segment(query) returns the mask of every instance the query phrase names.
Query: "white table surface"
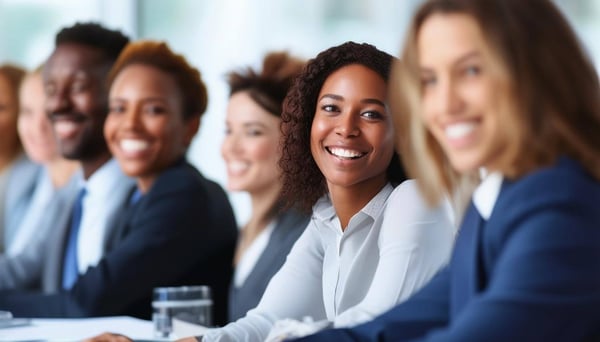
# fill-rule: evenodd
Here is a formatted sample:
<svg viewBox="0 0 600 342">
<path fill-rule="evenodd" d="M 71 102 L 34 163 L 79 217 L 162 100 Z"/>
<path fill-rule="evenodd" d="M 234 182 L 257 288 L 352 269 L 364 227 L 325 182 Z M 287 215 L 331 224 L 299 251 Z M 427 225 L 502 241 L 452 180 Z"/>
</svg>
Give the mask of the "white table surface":
<svg viewBox="0 0 600 342">
<path fill-rule="evenodd" d="M 125 335 L 135 340 L 153 340 L 153 326 L 152 322 L 131 317 L 123 316 L 117 316 L 115 317 L 89 318 L 79 319 L 39 319 L 33 318 L 30 325 L 18 327 L 4 328 L 0 329 L 0 341 L 4 342 L 33 341 L 78 341 L 98 335 L 105 332 L 111 332 Z"/>
</svg>

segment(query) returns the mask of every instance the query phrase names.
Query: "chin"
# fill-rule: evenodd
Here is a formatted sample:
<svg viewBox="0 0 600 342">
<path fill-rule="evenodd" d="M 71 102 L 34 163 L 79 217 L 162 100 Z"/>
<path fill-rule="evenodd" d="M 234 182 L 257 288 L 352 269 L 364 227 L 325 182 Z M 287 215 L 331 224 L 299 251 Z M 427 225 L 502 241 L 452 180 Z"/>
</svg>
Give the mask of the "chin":
<svg viewBox="0 0 600 342">
<path fill-rule="evenodd" d="M 451 159 L 451 162 L 452 166 L 457 172 L 462 173 L 468 173 L 473 172 L 478 170 L 482 167 L 481 163 L 480 163 L 476 161 L 460 159 L 460 160 L 455 159 Z"/>
</svg>

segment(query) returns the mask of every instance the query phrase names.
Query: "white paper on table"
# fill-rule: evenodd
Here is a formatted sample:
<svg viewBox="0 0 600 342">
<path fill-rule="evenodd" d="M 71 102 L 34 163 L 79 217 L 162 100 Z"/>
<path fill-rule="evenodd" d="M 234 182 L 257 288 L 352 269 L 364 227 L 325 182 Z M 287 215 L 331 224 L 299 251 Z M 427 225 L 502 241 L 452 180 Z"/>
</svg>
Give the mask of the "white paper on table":
<svg viewBox="0 0 600 342">
<path fill-rule="evenodd" d="M 191 323 L 180 320 L 174 317 L 172 320 L 173 333 L 179 338 L 195 336 L 203 335 L 208 328 L 204 326 Z"/>
<path fill-rule="evenodd" d="M 116 316 L 114 317 L 88 318 L 78 319 L 31 319 L 31 325 L 27 326 L 2 329 L 0 331 L 0 342 L 9 341 L 13 342 L 37 340 L 58 341 L 77 341 L 95 336 L 105 332 L 111 332 L 125 335 L 133 339 L 140 339 L 153 340 L 153 326 L 152 322 L 131 317 L 123 316 Z"/>
</svg>

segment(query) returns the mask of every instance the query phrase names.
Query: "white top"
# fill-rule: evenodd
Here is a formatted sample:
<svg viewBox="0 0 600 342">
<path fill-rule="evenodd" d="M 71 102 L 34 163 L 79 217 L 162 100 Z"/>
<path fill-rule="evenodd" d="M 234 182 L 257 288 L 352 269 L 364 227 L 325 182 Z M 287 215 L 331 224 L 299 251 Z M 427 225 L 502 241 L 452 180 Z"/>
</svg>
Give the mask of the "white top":
<svg viewBox="0 0 600 342">
<path fill-rule="evenodd" d="M 491 214 L 500 191 L 503 180 L 502 174 L 496 172 L 494 173 L 486 174 L 483 180 L 473 193 L 473 203 L 480 215 L 484 220 L 488 220 Z"/>
<path fill-rule="evenodd" d="M 274 220 L 266 226 L 254 239 L 241 257 L 234 271 L 234 285 L 237 289 L 242 286 L 247 278 L 249 276 L 266 247 L 269 241 L 271 235 L 276 225 L 277 220 Z"/>
<path fill-rule="evenodd" d="M 327 319 L 337 327 L 355 325 L 371 319 L 406 299 L 425 284 L 449 259 L 456 229 L 450 218 L 451 208 L 447 201 L 435 208 L 428 207 L 421 195 L 415 181 L 409 179 L 395 189 L 388 184 L 359 212 L 352 217 L 346 230 L 342 231 L 339 220 L 328 196 L 323 197 L 315 204 L 311 221 L 292 249 L 280 271 L 272 278 L 258 306 L 241 319 L 222 328 L 209 330 L 203 337 L 203 341 L 263 341 L 276 321 L 288 318 L 300 320 L 309 315 L 316 321 Z"/>
<path fill-rule="evenodd" d="M 124 198 L 134 184 L 134 180 L 124 175 L 115 159 L 111 159 L 103 165 L 85 181 L 81 180 L 86 189 L 86 194 L 83 199 L 83 208 L 82 215 L 78 237 L 77 254 L 78 268 L 80 274 L 84 274 L 88 267 L 92 267 L 96 265 L 103 256 L 106 233 L 111 227 L 113 217 L 123 202 L 115 199 L 120 199 Z"/>
<path fill-rule="evenodd" d="M 30 240 L 36 234 L 40 234 L 40 228 L 47 217 L 47 208 L 55 198 L 57 190 L 52 183 L 51 176 L 45 167 L 39 173 L 34 191 L 32 195 L 31 201 L 19 226 L 15 233 L 15 236 L 7 251 L 7 255 L 14 256 L 22 252 L 28 245 Z"/>
</svg>

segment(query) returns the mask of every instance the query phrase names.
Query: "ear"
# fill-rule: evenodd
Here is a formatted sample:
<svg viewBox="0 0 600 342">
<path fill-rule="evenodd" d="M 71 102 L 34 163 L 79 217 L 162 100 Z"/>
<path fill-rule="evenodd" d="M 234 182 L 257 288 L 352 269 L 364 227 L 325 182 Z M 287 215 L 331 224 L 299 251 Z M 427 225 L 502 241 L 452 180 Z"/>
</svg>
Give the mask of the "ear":
<svg viewBox="0 0 600 342">
<path fill-rule="evenodd" d="M 192 140 L 197 133 L 199 129 L 200 121 L 200 115 L 194 115 L 194 116 L 186 120 L 185 119 L 184 125 L 185 123 L 184 141 L 186 148 L 190 146 Z"/>
</svg>

